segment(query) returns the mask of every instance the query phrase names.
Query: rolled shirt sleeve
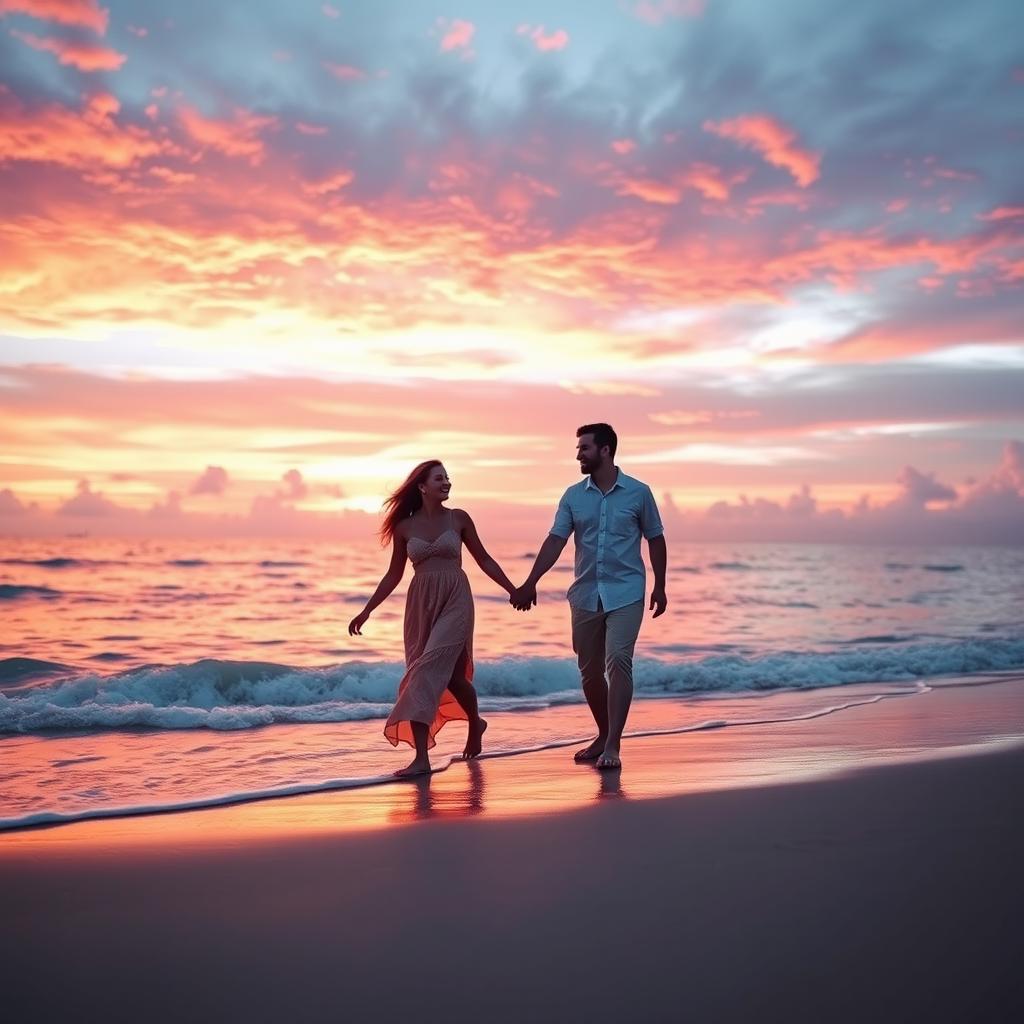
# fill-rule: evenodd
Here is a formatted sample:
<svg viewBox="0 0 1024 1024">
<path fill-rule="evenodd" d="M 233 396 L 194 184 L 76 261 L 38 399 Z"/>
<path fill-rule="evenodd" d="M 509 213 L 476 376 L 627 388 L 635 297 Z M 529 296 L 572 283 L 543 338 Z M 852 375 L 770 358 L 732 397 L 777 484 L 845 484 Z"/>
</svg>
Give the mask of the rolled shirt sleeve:
<svg viewBox="0 0 1024 1024">
<path fill-rule="evenodd" d="M 645 485 L 643 499 L 640 512 L 640 528 L 645 539 L 650 540 L 664 534 L 664 529 L 654 496 L 650 488 Z"/>
<path fill-rule="evenodd" d="M 570 499 L 570 492 L 568 488 L 563 494 L 559 502 L 552 527 L 549 532 L 566 541 L 574 532 L 574 523 Z"/>
</svg>

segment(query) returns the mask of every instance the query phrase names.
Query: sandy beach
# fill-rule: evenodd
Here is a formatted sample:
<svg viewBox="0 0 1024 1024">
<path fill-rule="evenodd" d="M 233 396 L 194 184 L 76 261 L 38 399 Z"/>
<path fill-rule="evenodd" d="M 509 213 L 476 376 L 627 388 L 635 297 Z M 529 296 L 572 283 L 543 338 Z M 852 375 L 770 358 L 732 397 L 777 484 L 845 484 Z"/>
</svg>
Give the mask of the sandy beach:
<svg viewBox="0 0 1024 1024">
<path fill-rule="evenodd" d="M 271 801 L 245 807 L 28 830 L 0 838 L 5 1014 L 11 1020 L 432 1020 L 841 1021 L 1009 1021 L 1023 1014 L 1024 865 L 1024 685 L 1014 679 L 993 686 L 956 685 L 770 731 L 750 728 L 745 740 L 708 733 L 631 740 L 621 778 L 570 766 L 564 749 L 462 765 L 416 784 Z"/>
</svg>

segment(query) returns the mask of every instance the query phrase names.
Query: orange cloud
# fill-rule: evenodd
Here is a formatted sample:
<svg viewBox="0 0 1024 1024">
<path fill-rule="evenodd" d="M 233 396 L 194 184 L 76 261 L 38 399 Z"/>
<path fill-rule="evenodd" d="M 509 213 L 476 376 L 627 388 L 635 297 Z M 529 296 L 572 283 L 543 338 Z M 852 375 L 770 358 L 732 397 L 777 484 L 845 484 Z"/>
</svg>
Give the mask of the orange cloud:
<svg viewBox="0 0 1024 1024">
<path fill-rule="evenodd" d="M 470 22 L 464 20 L 454 19 L 449 25 L 441 41 L 440 47 L 442 51 L 448 52 L 457 49 L 465 49 L 470 46 L 475 33 L 475 26 Z"/>
<path fill-rule="evenodd" d="M 120 127 L 114 118 L 121 106 L 116 98 L 108 94 L 98 94 L 86 100 L 81 110 L 76 112 L 54 103 L 30 111 L 0 84 L 0 164 L 17 161 L 45 162 L 76 168 L 127 167 L 149 156 L 174 148 L 169 142 L 156 139 L 143 129 L 133 126 Z"/>
<path fill-rule="evenodd" d="M 70 26 L 88 28 L 101 35 L 105 34 L 109 17 L 109 9 L 100 8 L 96 0 L 0 0 L 0 16 L 10 13 L 23 13 L 41 20 L 51 21 Z"/>
<path fill-rule="evenodd" d="M 206 118 L 193 108 L 185 106 L 179 109 L 178 113 L 182 124 L 192 139 L 201 145 L 217 150 L 228 156 L 248 157 L 252 164 L 260 164 L 265 154 L 264 142 L 258 136 L 262 130 L 277 123 L 276 118 L 256 115 L 244 110 L 237 110 L 234 119 L 229 121 Z"/>
<path fill-rule="evenodd" d="M 11 34 L 33 48 L 41 51 L 53 53 L 62 65 L 75 67 L 84 72 L 117 70 L 126 62 L 127 56 L 102 45 L 52 37 L 42 37 L 12 29 Z"/>
<path fill-rule="evenodd" d="M 767 115 L 747 115 L 721 122 L 706 121 L 703 125 L 704 130 L 739 143 L 760 153 L 768 163 L 786 169 L 801 187 L 806 187 L 819 178 L 820 154 L 802 149 L 795 145 L 796 134 L 777 120 Z"/>
</svg>

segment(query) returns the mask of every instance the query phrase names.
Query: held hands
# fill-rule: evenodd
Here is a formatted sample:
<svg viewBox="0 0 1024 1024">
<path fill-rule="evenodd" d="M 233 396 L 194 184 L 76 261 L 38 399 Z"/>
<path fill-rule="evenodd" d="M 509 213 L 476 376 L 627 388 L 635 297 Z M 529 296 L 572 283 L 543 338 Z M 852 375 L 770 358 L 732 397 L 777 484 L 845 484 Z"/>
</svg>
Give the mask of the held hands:
<svg viewBox="0 0 1024 1024">
<path fill-rule="evenodd" d="M 524 584 L 512 592 L 509 600 L 511 605 L 518 611 L 529 611 L 530 608 L 537 603 L 537 599 L 536 586 L 531 584 Z"/>
<path fill-rule="evenodd" d="M 350 623 L 348 629 L 349 635 L 361 635 L 361 628 L 369 618 L 369 612 L 363 611 L 353 618 Z"/>
<path fill-rule="evenodd" d="M 665 612 L 667 605 L 667 598 L 664 588 L 655 588 L 651 593 L 649 609 L 654 611 L 653 618 L 657 618 Z"/>
</svg>

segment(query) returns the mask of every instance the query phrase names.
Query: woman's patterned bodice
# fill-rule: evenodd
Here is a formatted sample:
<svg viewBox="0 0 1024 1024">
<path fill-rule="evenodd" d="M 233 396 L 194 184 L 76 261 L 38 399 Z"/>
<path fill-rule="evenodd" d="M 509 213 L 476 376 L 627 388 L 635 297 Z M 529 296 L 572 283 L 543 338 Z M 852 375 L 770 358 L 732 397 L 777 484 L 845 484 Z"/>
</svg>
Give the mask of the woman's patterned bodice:
<svg viewBox="0 0 1024 1024">
<path fill-rule="evenodd" d="M 415 537 L 409 539 L 407 543 L 408 555 L 416 571 L 423 569 L 452 569 L 461 568 L 461 557 L 462 543 L 461 536 L 455 528 L 449 528 L 431 542 Z"/>
</svg>

